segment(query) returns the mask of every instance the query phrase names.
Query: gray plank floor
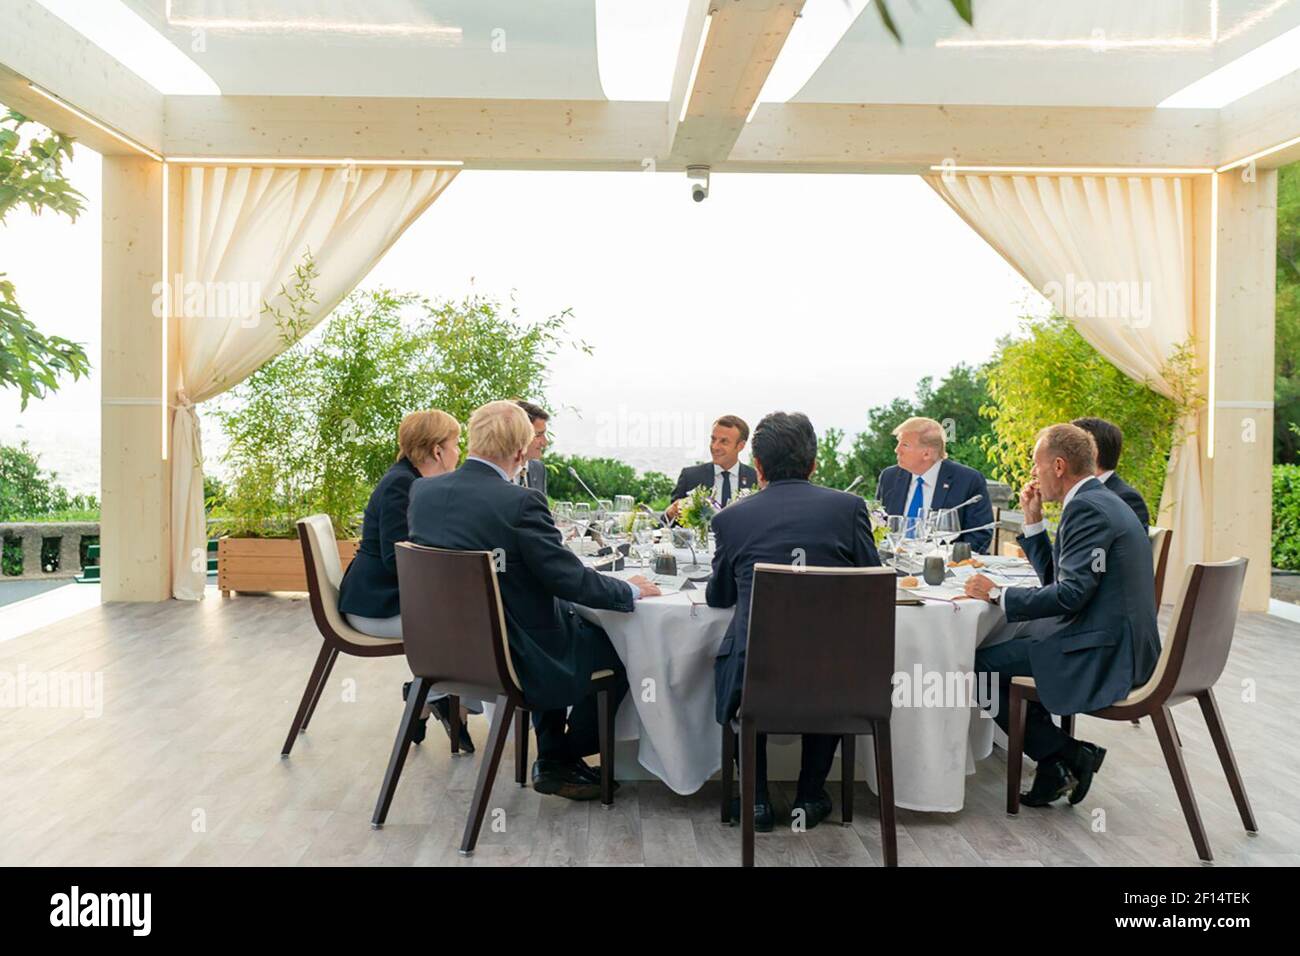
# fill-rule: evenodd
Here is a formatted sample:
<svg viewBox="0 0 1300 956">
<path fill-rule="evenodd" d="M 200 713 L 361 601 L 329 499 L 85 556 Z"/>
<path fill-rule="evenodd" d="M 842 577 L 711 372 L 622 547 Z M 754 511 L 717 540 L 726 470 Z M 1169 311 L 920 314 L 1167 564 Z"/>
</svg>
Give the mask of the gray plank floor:
<svg viewBox="0 0 1300 956">
<path fill-rule="evenodd" d="M 102 677 L 102 716 L 67 707 L 0 705 L 0 864 L 75 865 L 739 865 L 739 831 L 718 823 L 716 783 L 683 798 L 655 782 L 625 782 L 613 810 L 546 797 L 515 785 L 508 751 L 476 855 L 462 859 L 456 852 L 479 762 L 477 757 L 453 759 L 436 724 L 425 745 L 413 750 L 385 829 L 374 832 L 368 823 L 401 709 L 398 687 L 408 676 L 403 659 L 340 658 L 312 725 L 287 762 L 279 760 L 279 748 L 319 645 L 305 600 L 281 596 L 243 596 L 194 604 L 106 605 L 0 646 L 0 680 L 27 682 L 56 671 Z M 1083 805 L 1003 813 L 1005 758 L 999 749 L 968 779 L 966 808 L 959 814 L 898 813 L 901 865 L 1194 865 L 1198 864 L 1152 729 L 1081 718 L 1080 734 L 1111 749 L 1104 769 Z M 1300 626 L 1262 615 L 1243 615 L 1228 668 L 1216 691 L 1262 833 L 1245 835 L 1196 705 L 1175 709 L 1199 805 L 1219 865 L 1300 865 Z M 859 784 L 852 827 L 832 822 L 802 834 L 783 827 L 756 840 L 758 865 L 880 865 L 882 858 L 875 797 Z M 790 788 L 773 786 L 778 815 L 789 809 Z M 481 748 L 488 728 L 480 716 L 470 726 Z"/>
</svg>

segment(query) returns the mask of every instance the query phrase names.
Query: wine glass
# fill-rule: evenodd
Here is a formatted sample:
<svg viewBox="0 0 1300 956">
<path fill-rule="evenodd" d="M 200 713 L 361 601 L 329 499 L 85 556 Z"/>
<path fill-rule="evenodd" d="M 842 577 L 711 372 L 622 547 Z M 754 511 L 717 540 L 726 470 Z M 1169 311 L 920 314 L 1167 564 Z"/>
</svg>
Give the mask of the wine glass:
<svg viewBox="0 0 1300 956">
<path fill-rule="evenodd" d="M 632 534 L 638 559 L 644 568 L 650 568 L 653 562 L 654 552 L 653 538 L 654 520 L 650 515 L 642 513 L 634 517 L 632 527 Z"/>
<path fill-rule="evenodd" d="M 579 502 L 574 504 L 573 509 L 573 523 L 577 530 L 577 536 L 581 539 L 586 533 L 591 524 L 593 518 L 591 505 L 586 502 Z"/>
<path fill-rule="evenodd" d="M 574 527 L 574 506 L 572 502 L 566 501 L 557 501 L 553 504 L 552 511 L 554 520 L 563 537 L 567 537 L 567 533 Z"/>
<path fill-rule="evenodd" d="M 597 504 L 597 515 L 603 517 L 613 513 L 614 509 L 613 501 L 608 499 L 598 499 Z"/>
<path fill-rule="evenodd" d="M 894 564 L 898 563 L 903 542 L 907 536 L 909 518 L 902 515 L 886 515 L 886 539 L 889 549 L 894 556 Z"/>
<path fill-rule="evenodd" d="M 613 510 L 617 513 L 621 514 L 630 512 L 634 509 L 635 501 L 631 495 L 616 495 L 613 501 Z"/>
<path fill-rule="evenodd" d="M 941 548 L 948 549 L 951 545 L 961 534 L 961 527 L 958 513 L 953 509 L 938 509 L 932 516 L 932 527 L 934 536 Z"/>
</svg>

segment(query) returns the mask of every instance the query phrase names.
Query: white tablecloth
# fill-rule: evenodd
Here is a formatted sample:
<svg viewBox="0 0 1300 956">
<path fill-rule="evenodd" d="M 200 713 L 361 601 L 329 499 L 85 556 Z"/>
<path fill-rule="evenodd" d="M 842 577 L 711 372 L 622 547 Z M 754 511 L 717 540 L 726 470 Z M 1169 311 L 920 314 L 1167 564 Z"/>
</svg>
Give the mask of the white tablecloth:
<svg viewBox="0 0 1300 956">
<path fill-rule="evenodd" d="M 715 718 L 714 659 L 733 611 L 692 605 L 686 593 L 641 600 L 631 614 L 578 607 L 580 614 L 603 627 L 626 667 L 630 690 L 617 716 L 616 733 L 619 740 L 638 740 L 638 762 L 681 795 L 695 792 L 721 767 L 720 728 Z M 955 812 L 963 808 L 965 776 L 991 751 L 994 722 L 972 707 L 895 706 L 891 723 L 896 805 L 913 810 Z M 914 677 L 918 665 L 922 672 L 965 673 L 972 671 L 975 651 L 1005 619 L 1000 609 L 976 600 L 896 608 L 896 670 Z M 857 749 L 858 777 L 876 788 L 871 737 L 860 738 Z M 774 737 L 769 746 L 783 740 L 797 743 L 798 737 Z M 776 752 L 770 752 L 769 765 L 776 765 Z"/>
</svg>

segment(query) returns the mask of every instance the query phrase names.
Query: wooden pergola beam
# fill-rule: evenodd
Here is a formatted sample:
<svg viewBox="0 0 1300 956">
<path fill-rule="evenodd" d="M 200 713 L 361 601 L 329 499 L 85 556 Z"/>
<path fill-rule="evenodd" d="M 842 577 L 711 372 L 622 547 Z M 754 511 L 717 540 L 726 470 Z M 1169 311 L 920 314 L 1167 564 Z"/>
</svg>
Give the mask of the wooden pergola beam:
<svg viewBox="0 0 1300 956">
<path fill-rule="evenodd" d="M 402 160 L 460 160 L 469 168 L 601 170 L 643 170 L 650 160 L 660 170 L 677 170 L 696 160 L 689 154 L 668 152 L 663 102 L 641 102 L 315 97 L 169 96 L 165 102 L 164 153 L 170 157 Z M 962 164 L 1159 167 L 1214 167 L 1219 156 L 1215 111 L 1041 107 L 959 107 L 927 105 L 764 104 L 741 133 L 726 159 L 713 161 L 715 171 L 916 173 L 949 159 Z"/>
<path fill-rule="evenodd" d="M 669 161 L 680 165 L 725 163 L 769 74 L 804 5 L 804 0 L 767 0 L 759 4 L 714 3 L 706 42 L 701 55 L 694 85 L 687 91 L 683 78 L 688 80 L 698 47 L 699 31 L 684 31 L 684 38 L 696 37 L 694 45 L 684 41 L 675 76 L 674 93 L 680 88 L 689 97 L 682 122 L 678 122 L 682 110 L 668 116 L 672 129 Z"/>
<path fill-rule="evenodd" d="M 45 8 L 29 0 L 7 0 L 0 30 L 0 102 L 55 130 L 65 133 L 104 155 L 132 155 L 133 148 L 31 88 L 32 83 L 154 152 L 161 151 L 164 107 L 163 95 Z"/>
</svg>

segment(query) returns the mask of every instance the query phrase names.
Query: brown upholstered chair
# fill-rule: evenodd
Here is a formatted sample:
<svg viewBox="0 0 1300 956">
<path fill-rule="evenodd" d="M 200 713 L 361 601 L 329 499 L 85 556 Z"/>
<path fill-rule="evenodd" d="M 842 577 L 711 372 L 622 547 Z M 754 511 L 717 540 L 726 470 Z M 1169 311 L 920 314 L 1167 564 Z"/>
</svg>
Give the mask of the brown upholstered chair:
<svg viewBox="0 0 1300 956">
<path fill-rule="evenodd" d="M 1154 577 L 1155 602 L 1157 611 L 1161 604 L 1168 558 L 1173 534 L 1172 530 L 1152 525 L 1148 532 L 1152 550 Z M 1073 736 L 1075 715 L 1063 715 L 1061 719 L 1061 727 L 1067 735 Z M 1135 726 L 1140 726 L 1139 719 L 1134 719 L 1130 722 Z"/>
<path fill-rule="evenodd" d="M 742 865 L 752 867 L 754 859 L 757 733 L 815 733 L 841 736 L 842 821 L 851 824 L 856 734 L 873 734 L 879 792 L 882 838 L 886 866 L 898 865 L 890 735 L 892 677 L 895 667 L 895 573 L 892 568 L 801 567 L 762 563 L 755 565 L 743 692 L 737 718 L 722 733 L 722 822 L 730 823 L 732 765 L 739 737 L 741 789 Z"/>
<path fill-rule="evenodd" d="M 357 631 L 349 626 L 338 608 L 339 590 L 342 574 L 337 545 L 331 519 L 326 515 L 318 514 L 299 520 L 297 526 L 305 563 L 309 600 L 314 620 L 323 642 L 282 750 L 281 757 L 288 758 L 298 736 L 306 730 L 339 653 L 362 657 L 379 657 L 399 655 L 404 652 L 402 639 L 377 638 Z"/>
<path fill-rule="evenodd" d="M 431 690 L 452 694 L 450 712 L 458 716 L 460 695 L 495 701 L 491 725 L 460 849 L 462 856 L 473 853 L 513 717 L 516 731 L 516 783 L 525 784 L 529 705 L 512 664 L 503 607 L 491 552 L 443 550 L 402 542 L 396 549 L 405 649 L 414 679 L 372 820 L 372 827 L 381 829 L 395 792 L 419 712 L 419 705 Z M 602 803 L 606 808 L 613 805 L 613 688 L 617 682 L 614 670 L 601 670 L 592 675 L 592 689 L 598 694 Z"/>
<path fill-rule="evenodd" d="M 1198 855 L 1206 862 L 1213 858 L 1181 754 L 1182 746 L 1174 728 L 1171 707 L 1194 698 L 1198 701 L 1246 831 L 1254 833 L 1257 827 L 1212 689 L 1223 672 L 1231 647 L 1247 562 L 1243 557 L 1220 562 L 1193 564 L 1188 570 L 1172 626 L 1151 679 L 1120 702 L 1089 716 L 1112 720 L 1151 717 Z M 1026 701 L 1038 699 L 1033 678 L 1014 677 L 1011 684 L 1007 792 L 1007 812 L 1018 813 Z"/>
</svg>

